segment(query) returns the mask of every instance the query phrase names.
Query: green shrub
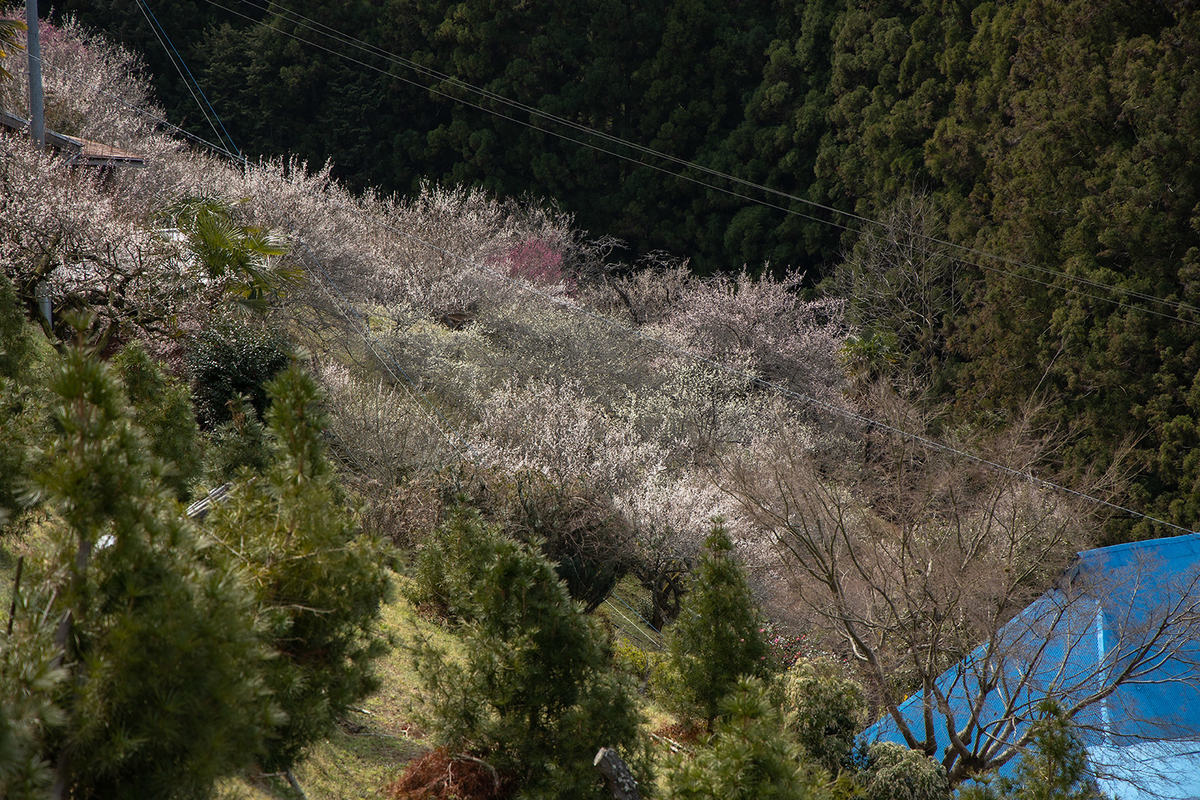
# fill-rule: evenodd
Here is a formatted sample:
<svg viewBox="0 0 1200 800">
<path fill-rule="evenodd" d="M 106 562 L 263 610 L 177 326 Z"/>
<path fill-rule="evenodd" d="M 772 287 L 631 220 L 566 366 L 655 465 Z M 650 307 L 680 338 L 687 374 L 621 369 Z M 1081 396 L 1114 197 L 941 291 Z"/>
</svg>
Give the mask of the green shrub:
<svg viewBox="0 0 1200 800">
<path fill-rule="evenodd" d="M 44 744 L 52 731 L 60 730 L 66 719 L 63 709 L 56 701 L 68 672 L 58 664 L 59 649 L 53 645 L 56 620 L 48 619 L 29 604 L 30 591 L 22 591 L 19 596 L 12 630 L 0 642 L 0 705 L 0 796 L 13 800 L 44 800 L 53 778 L 52 765 L 46 761 Z"/>
<path fill-rule="evenodd" d="M 990 782 L 986 779 L 975 785 L 964 788 L 959 796 L 964 800 L 1106 800 L 1107 796 L 1102 793 L 1089 767 L 1086 749 L 1079 738 L 1069 717 L 1057 703 L 1048 700 L 1039 705 L 1040 718 L 1034 725 L 1032 746 L 1020 758 L 1014 776 L 997 778 Z"/>
<path fill-rule="evenodd" d="M 261 678 L 261 666 L 268 661 L 251 599 L 235 573 L 203 562 L 204 547 L 194 529 L 153 476 L 154 460 L 140 431 L 130 421 L 123 391 L 110 368 L 75 347 L 68 350 L 50 385 L 56 397 L 56 431 L 32 469 L 34 482 L 47 508 L 52 546 L 40 554 L 27 581 L 30 612 L 60 622 L 64 634 L 4 656 L 16 659 L 15 669 L 42 668 L 39 653 L 59 647 L 70 691 L 56 694 L 63 723 L 40 738 L 40 756 L 54 764 L 71 797 L 199 797 L 210 793 L 214 781 L 245 766 L 262 752 L 263 736 L 277 720 L 274 704 Z M 23 613 L 21 624 L 33 624 Z"/>
<path fill-rule="evenodd" d="M 921 753 L 891 742 L 881 742 L 871 746 L 868 752 L 867 765 L 857 777 L 864 800 L 949 800 L 951 793 L 945 769 L 937 762 Z"/>
<path fill-rule="evenodd" d="M 692 757 L 685 754 L 673 757 L 666 776 L 665 797 L 671 800 L 813 800 L 832 797 L 826 773 L 804 762 L 800 750 L 783 735 L 779 713 L 768 702 L 766 689 L 759 680 L 743 678 L 721 702 L 719 717 L 710 745 L 700 749 Z"/>
<path fill-rule="evenodd" d="M 614 648 L 614 664 L 619 670 L 632 677 L 637 681 L 640 689 L 649 690 L 653 677 L 659 673 L 666 658 L 665 654 L 656 649 L 646 649 L 626 639 L 617 639 Z"/>
<path fill-rule="evenodd" d="M 0 378 L 17 378 L 23 370 L 25 364 L 31 354 L 32 346 L 28 324 L 15 290 L 7 276 L 0 272 Z"/>
<path fill-rule="evenodd" d="M 446 522 L 428 536 L 416 555 L 411 573 L 412 580 L 405 590 L 406 598 L 419 609 L 436 614 L 454 623 L 473 621 L 477 608 L 471 597 L 474 587 L 482 578 L 488 566 L 493 540 L 502 534 L 484 523 L 478 511 L 459 503 L 450 513 Z"/>
<path fill-rule="evenodd" d="M 245 322 L 236 321 L 218 325 L 198 335 L 190 344 L 187 359 L 191 375 L 196 416 L 202 428 L 209 431 L 232 418 L 231 404 L 237 405 L 239 395 L 246 398 L 261 419 L 268 405 L 266 384 L 289 364 L 291 349 L 285 339 L 264 329 Z"/>
<path fill-rule="evenodd" d="M 783 677 L 783 690 L 788 730 L 809 758 L 834 774 L 853 768 L 857 734 L 865 721 L 867 710 L 866 696 L 862 686 L 845 675 L 844 666 L 831 658 L 801 659 Z"/>
<path fill-rule="evenodd" d="M 229 420 L 217 426 L 208 438 L 208 446 L 205 454 L 203 471 L 205 484 L 215 487 L 234 480 L 244 468 L 254 473 L 263 473 L 271 460 L 265 427 L 244 395 L 238 395 L 227 404 L 232 415 Z"/>
</svg>

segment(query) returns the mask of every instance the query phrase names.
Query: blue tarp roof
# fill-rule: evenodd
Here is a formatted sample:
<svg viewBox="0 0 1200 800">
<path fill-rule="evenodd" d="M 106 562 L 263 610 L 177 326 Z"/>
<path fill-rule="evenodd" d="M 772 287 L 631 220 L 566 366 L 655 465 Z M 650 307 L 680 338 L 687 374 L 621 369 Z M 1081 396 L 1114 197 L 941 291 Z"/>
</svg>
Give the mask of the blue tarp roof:
<svg viewBox="0 0 1200 800">
<path fill-rule="evenodd" d="M 1075 719 L 1104 790 L 1125 799 L 1200 798 L 1200 560 L 1200 533 L 1083 551 L 1055 588 L 1045 593 L 1004 626 L 994 638 L 940 676 L 930 697 L 939 757 L 950 745 L 950 729 L 969 732 L 963 743 L 972 751 L 992 757 L 1027 730 L 1046 694 L 1055 694 L 1063 707 L 1086 703 Z M 919 739 L 926 735 L 923 721 L 926 698 L 919 692 L 900 705 L 900 715 Z M 867 741 L 905 741 L 895 720 L 888 715 L 864 732 Z M 938 708 L 937 694 L 943 695 L 952 724 Z M 1000 771 L 1009 773 L 1017 763 L 1015 757 Z"/>
</svg>

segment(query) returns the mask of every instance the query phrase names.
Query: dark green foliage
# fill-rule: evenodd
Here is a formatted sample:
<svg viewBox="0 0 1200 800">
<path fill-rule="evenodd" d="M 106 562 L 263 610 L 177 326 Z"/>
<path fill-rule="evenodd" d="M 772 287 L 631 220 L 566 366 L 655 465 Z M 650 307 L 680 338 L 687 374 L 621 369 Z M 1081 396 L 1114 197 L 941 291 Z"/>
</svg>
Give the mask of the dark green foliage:
<svg viewBox="0 0 1200 800">
<path fill-rule="evenodd" d="M 390 590 L 389 554 L 380 543 L 362 535 L 344 506 L 321 434 L 328 422 L 315 381 L 299 365 L 293 364 L 266 387 L 273 401 L 266 416 L 272 457 L 265 475 L 242 474 L 247 478 L 209 515 L 206 530 L 219 544 L 213 556 L 245 573 L 266 630 L 266 640 L 279 654 L 265 665 L 266 683 L 287 719 L 269 733 L 263 767 L 274 769 L 291 768 L 309 745 L 327 735 L 337 719 L 378 685 L 371 662 L 387 647 L 374 633 L 380 609 Z"/>
<path fill-rule="evenodd" d="M 241 322 L 229 322 L 201 332 L 191 343 L 188 353 L 188 365 L 191 373 L 196 416 L 202 428 L 209 430 L 231 419 L 241 396 L 246 398 L 260 419 L 268 406 L 266 384 L 289 363 L 290 347 L 284 339 L 258 326 Z"/>
<path fill-rule="evenodd" d="M 861 685 L 846 676 L 844 666 L 829 658 L 806 659 L 802 657 L 783 677 L 787 729 L 809 759 L 834 774 L 844 770 L 851 771 L 859 754 L 855 738 L 868 717 L 865 691 Z"/>
<path fill-rule="evenodd" d="M 37 444 L 48 432 L 45 381 L 46 374 L 57 355 L 38 329 L 27 322 L 7 276 L 0 273 L 0 527 L 19 513 L 23 506 L 21 497 L 26 488 L 24 479 L 29 446 Z"/>
<path fill-rule="evenodd" d="M 869 748 L 866 767 L 855 777 L 861 788 L 861 797 L 865 800 L 949 800 L 951 792 L 945 769 L 937 762 L 921 753 L 894 743 L 876 743 Z"/>
<path fill-rule="evenodd" d="M 191 197 L 178 201 L 163 213 L 166 220 L 184 234 L 187 248 L 211 280 L 215 281 L 241 305 L 254 311 L 265 311 L 287 286 L 298 283 L 303 273 L 286 261 L 288 246 L 283 237 L 274 231 L 258 227 L 239 224 L 234 215 L 234 206 L 215 198 Z"/>
<path fill-rule="evenodd" d="M 679 618 L 666 632 L 670 658 L 660 689 L 667 705 L 683 716 L 704 721 L 710 729 L 719 712 L 721 701 L 743 676 L 767 677 L 769 649 L 762 632 L 763 623 L 743 571 L 734 556 L 732 542 L 723 527 L 715 524 L 692 576 Z"/>
<path fill-rule="evenodd" d="M 152 360 L 141 346 L 134 344 L 125 348 L 113 361 L 132 407 L 133 419 L 147 437 L 147 444 L 152 454 L 166 464 L 167 468 L 162 478 L 163 484 L 173 491 L 178 500 L 187 499 L 190 482 L 198 475 L 200 468 L 198 429 L 193 413 L 191 395 L 186 385 L 172 379 Z"/>
<path fill-rule="evenodd" d="M 238 395 L 227 404 L 231 413 L 230 419 L 217 427 L 208 438 L 208 446 L 205 454 L 204 479 L 209 486 L 216 487 L 233 480 L 244 468 L 256 473 L 265 471 L 270 458 L 265 427 L 256 414 L 246 397 Z"/>
<path fill-rule="evenodd" d="M 1122 441 L 1137 440 L 1132 462 L 1141 472 L 1129 500 L 1134 506 L 1191 529 L 1197 508 L 1195 470 L 1175 444 L 1186 448 L 1197 409 L 1194 387 L 1200 351 L 1192 309 L 1175 312 L 1138 294 L 1196 305 L 1195 263 L 1200 234 L 1196 216 L 1200 170 L 1200 91 L 1182 77 L 1197 70 L 1200 11 L 1181 4 L 1024 1 L 980 8 L 973 20 L 975 32 L 962 64 L 969 79 L 959 85 L 957 100 L 927 145 L 927 155 L 952 210 L 951 232 L 1004 256 L 1112 286 L 1114 290 L 1088 288 L 1039 270 L 1023 267 L 977 272 L 972 294 L 975 312 L 960 321 L 957 350 L 965 362 L 954 385 L 961 404 L 1012 408 L 1036 390 L 1049 401 L 1046 414 L 1055 423 L 1087 431 L 1064 454 L 1065 467 L 1081 473 L 1108 466 Z M 1167 534 L 1141 523 L 1137 536 Z"/>
<path fill-rule="evenodd" d="M 26 457 L 24 446 L 27 440 L 30 417 L 25 398 L 15 382 L 0 378 L 0 528 L 21 509 L 22 479 Z"/>
<path fill-rule="evenodd" d="M 52 765 L 45 759 L 45 741 L 63 725 L 66 716 L 55 700 L 68 673 L 58 665 L 58 649 L 53 646 L 54 621 L 43 617 L 40 610 L 30 606 L 28 599 L 32 593 L 25 589 L 20 593 L 11 633 L 0 640 L 0 795 L 10 800 L 43 799 L 53 779 Z"/>
<path fill-rule="evenodd" d="M 258 671 L 266 656 L 248 593 L 231 573 L 203 565 L 198 538 L 177 503 L 168 498 L 153 478 L 154 464 L 140 432 L 129 420 L 122 387 L 107 367 L 74 347 L 68 351 L 51 385 L 59 404 L 55 416 L 58 434 L 47 446 L 34 479 L 41 498 L 54 513 L 54 547 L 28 584 L 44 594 L 29 606 L 49 605 L 49 618 L 58 624 L 55 645 L 65 645 L 64 664 L 70 676 L 57 700 L 66 717 L 60 735 L 45 738 L 42 751 L 65 777 L 74 796 L 131 797 L 202 797 L 210 793 L 215 780 L 238 769 L 261 752 L 263 734 L 275 720 L 274 707 Z"/>
<path fill-rule="evenodd" d="M 1071 720 L 1055 702 L 1046 701 L 1038 708 L 1043 717 L 1035 723 L 1032 747 L 1018 762 L 1015 776 L 998 778 L 992 781 L 967 787 L 959 795 L 964 800 L 1105 800 L 1106 796 L 1100 791 L 1089 768 L 1086 750 L 1073 728 Z"/>
<path fill-rule="evenodd" d="M 805 761 L 801 752 L 782 732 L 780 714 L 768 703 L 766 691 L 760 681 L 744 678 L 738 681 L 733 691 L 722 700 L 719 720 L 709 744 L 692 755 L 681 755 L 673 758 L 666 777 L 665 797 L 671 800 L 812 800 L 835 797 L 826 773 Z"/>
<path fill-rule="evenodd" d="M 569 597 L 550 563 L 527 545 L 515 542 L 484 526 L 477 513 L 459 507 L 445 533 L 460 531 L 477 550 L 464 573 L 446 581 L 458 595 L 452 601 L 469 623 L 463 627 L 465 660 L 459 661 L 427 643 L 416 644 L 415 665 L 422 681 L 431 725 L 440 741 L 453 752 L 468 752 L 487 761 L 518 787 L 522 797 L 569 798 L 602 798 L 606 796 L 591 760 L 601 745 L 618 748 L 626 758 L 639 755 L 638 712 L 629 686 L 613 671 L 611 650 L 600 630 Z M 448 562 L 446 571 L 456 571 L 459 565 Z"/>
</svg>

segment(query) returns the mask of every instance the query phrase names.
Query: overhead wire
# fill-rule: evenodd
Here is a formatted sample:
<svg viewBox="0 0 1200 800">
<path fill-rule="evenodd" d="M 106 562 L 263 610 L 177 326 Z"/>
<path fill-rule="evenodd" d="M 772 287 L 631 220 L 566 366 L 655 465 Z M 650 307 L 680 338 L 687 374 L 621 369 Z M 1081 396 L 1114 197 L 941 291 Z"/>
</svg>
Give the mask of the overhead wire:
<svg viewBox="0 0 1200 800">
<path fill-rule="evenodd" d="M 200 83 L 195 77 L 187 65 L 186 61 L 177 49 L 159 20 L 150 7 L 148 0 L 137 0 L 157 28 L 162 32 L 162 37 L 167 43 L 190 80 L 203 100 L 205 105 L 215 118 L 231 147 L 241 156 L 241 152 L 237 147 L 218 113 L 209 100 Z"/>
<path fill-rule="evenodd" d="M 164 49 L 173 67 L 178 73 L 185 87 L 199 107 L 204 118 L 219 140 L 224 144 L 221 135 L 205 107 L 205 103 L 215 116 L 215 111 L 208 102 L 205 96 L 203 105 L 195 93 L 198 88 L 203 96 L 203 92 L 187 67 L 178 51 L 171 42 L 164 29 L 159 25 L 156 17 L 143 0 L 135 0 L 139 9 L 145 18 L 152 32 Z M 188 77 L 192 77 L 189 83 Z"/>
<path fill-rule="evenodd" d="M 827 402 L 730 366 L 709 357 L 695 353 L 591 311 L 515 277 L 504 275 L 469 258 L 382 221 L 376 221 L 384 230 L 420 243 L 468 267 L 517 286 L 524 291 L 541 296 L 552 304 L 573 313 L 581 314 L 632 337 L 656 344 L 667 351 L 703 364 L 784 396 L 794 399 L 832 415 L 885 431 L 935 450 L 963 458 L 1003 474 L 1027 481 L 1046 489 L 1063 493 L 1183 533 L 1194 533 L 1190 529 L 1081 491 L 1070 488 L 954 447 Z M 214 148 L 247 168 L 250 163 L 243 157 L 235 157 L 223 148 Z M 124 104 L 140 113 L 139 107 L 117 98 Z M 167 122 L 168 127 L 179 130 L 178 126 Z"/>
<path fill-rule="evenodd" d="M 710 168 L 627 140 L 506 97 L 458 78 L 390 52 L 297 12 L 291 11 L 275 3 L 265 6 L 250 0 L 241 0 L 245 4 L 310 31 L 322 34 L 393 63 L 533 116 L 670 163 L 872 226 L 886 227 L 886 223 Z M 453 101 L 565 140 L 741 199 L 844 230 L 859 233 L 862 229 L 805 213 L 706 182 L 533 124 L 466 100 L 448 91 L 411 80 L 332 48 L 301 37 L 292 32 L 274 28 L 279 33 L 354 63 Z M 952 249 L 958 252 L 1012 267 L 1024 268 L 1083 285 L 1162 305 L 1177 311 L 1200 315 L 1200 308 L 1182 301 L 1168 299 L 1000 255 L 918 232 L 911 232 L 913 238 Z M 978 268 L 1131 310 L 1143 312 L 1192 325 L 1200 325 L 1200 319 L 1193 320 L 1047 282 L 964 259 L 960 260 Z M 218 0 L 205 0 L 210 4 L 266 28 L 265 22 L 224 5 Z"/>
</svg>

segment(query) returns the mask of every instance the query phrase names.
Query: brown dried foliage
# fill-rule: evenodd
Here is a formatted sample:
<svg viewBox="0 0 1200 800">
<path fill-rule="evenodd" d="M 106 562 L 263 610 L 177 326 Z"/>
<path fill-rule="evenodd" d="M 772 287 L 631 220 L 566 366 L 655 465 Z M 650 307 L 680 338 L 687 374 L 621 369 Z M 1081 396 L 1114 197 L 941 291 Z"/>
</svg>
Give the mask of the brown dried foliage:
<svg viewBox="0 0 1200 800">
<path fill-rule="evenodd" d="M 387 796 L 396 800 L 503 800 L 512 796 L 515 788 L 512 781 L 498 774 L 492 767 L 481 760 L 459 754 L 450 754 L 443 748 L 438 748 L 411 762 L 401 777 L 385 789 Z"/>
</svg>

